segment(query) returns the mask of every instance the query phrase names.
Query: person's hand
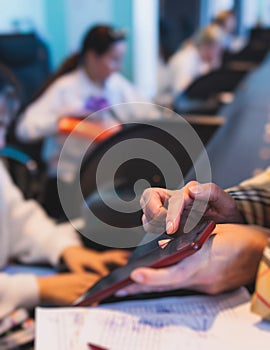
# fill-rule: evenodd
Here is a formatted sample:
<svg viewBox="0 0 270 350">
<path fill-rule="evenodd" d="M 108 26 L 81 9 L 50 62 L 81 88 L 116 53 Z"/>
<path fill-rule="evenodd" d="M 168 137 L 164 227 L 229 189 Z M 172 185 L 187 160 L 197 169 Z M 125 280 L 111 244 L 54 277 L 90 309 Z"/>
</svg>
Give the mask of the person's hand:
<svg viewBox="0 0 270 350">
<path fill-rule="evenodd" d="M 109 268 L 110 265 L 121 266 L 127 263 L 129 255 L 128 251 L 120 250 L 110 250 L 103 252 L 99 252 L 79 246 L 72 246 L 66 248 L 63 252 L 61 256 L 68 268 L 73 272 L 81 273 L 86 270 L 91 270 L 103 276 L 109 273 L 110 269 Z"/>
<path fill-rule="evenodd" d="M 258 265 L 262 255 L 263 250 L 267 243 L 270 231 L 257 226 L 227 224 L 217 226 L 214 232 L 199 251 L 175 265 L 167 268 L 152 269 L 150 268 L 138 268 L 131 273 L 131 278 L 138 284 L 133 284 L 117 293 L 118 296 L 124 296 L 128 294 L 179 289 L 186 289 L 215 294 L 230 290 L 253 282 L 255 278 Z"/>
<path fill-rule="evenodd" d="M 145 230 L 152 233 L 161 233 L 165 231 L 169 234 L 175 233 L 178 229 L 181 217 L 184 211 L 189 212 L 192 206 L 195 213 L 209 218 L 213 220 L 217 223 L 243 223 L 243 219 L 236 206 L 235 201 L 231 196 L 213 183 L 201 184 L 193 180 L 181 189 L 173 191 L 160 188 L 151 188 L 144 191 L 140 203 L 144 213 L 142 219 Z"/>
<path fill-rule="evenodd" d="M 44 277 L 38 277 L 37 279 L 39 290 L 40 295 L 40 299 L 45 302 L 49 302 L 58 305 L 69 305 L 73 302 L 80 296 L 97 281 L 100 277 L 99 275 L 91 273 L 76 274 L 74 273 L 64 273 L 52 276 Z"/>
</svg>

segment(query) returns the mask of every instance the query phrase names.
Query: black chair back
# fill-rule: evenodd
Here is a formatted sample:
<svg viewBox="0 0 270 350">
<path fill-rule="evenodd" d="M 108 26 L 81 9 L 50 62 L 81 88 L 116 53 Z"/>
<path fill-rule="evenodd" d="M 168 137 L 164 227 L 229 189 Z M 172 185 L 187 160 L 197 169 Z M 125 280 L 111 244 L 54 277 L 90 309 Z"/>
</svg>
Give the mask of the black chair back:
<svg viewBox="0 0 270 350">
<path fill-rule="evenodd" d="M 0 34 L 0 62 L 2 62 L 11 69 L 21 84 L 23 99 L 23 103 L 27 104 L 33 96 L 42 86 L 49 76 L 50 70 L 50 66 L 48 49 L 43 41 L 34 33 L 30 33 L 24 34 L 17 33 L 13 34 Z"/>
<path fill-rule="evenodd" d="M 222 98 L 220 94 L 229 92 L 233 92 L 244 77 L 247 72 L 244 70 L 220 68 L 198 78 L 182 93 L 177 96 L 174 102 L 174 109 L 179 113 L 187 113 L 210 114 L 216 114 L 222 103 Z"/>
</svg>

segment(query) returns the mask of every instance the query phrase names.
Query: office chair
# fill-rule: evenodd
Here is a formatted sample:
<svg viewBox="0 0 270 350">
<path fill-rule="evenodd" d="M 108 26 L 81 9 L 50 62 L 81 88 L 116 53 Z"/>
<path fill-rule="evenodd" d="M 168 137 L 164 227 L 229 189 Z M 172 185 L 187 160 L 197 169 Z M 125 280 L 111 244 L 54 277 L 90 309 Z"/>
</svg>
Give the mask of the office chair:
<svg viewBox="0 0 270 350">
<path fill-rule="evenodd" d="M 239 52 L 235 53 L 225 52 L 223 58 L 223 65 L 226 67 L 230 67 L 233 63 L 235 64 L 236 62 L 241 63 L 249 62 L 253 68 L 258 65 L 265 59 L 267 54 L 269 50 L 269 46 L 267 42 L 258 38 L 251 38 L 248 44 Z"/>
<path fill-rule="evenodd" d="M 2 158 L 8 170 L 10 175 L 14 182 L 22 192 L 25 198 L 33 198 L 38 199 L 40 192 L 40 177 L 39 168 L 37 162 L 28 155 L 17 148 L 12 146 L 7 146 L 0 150 L 0 158 Z"/>
<path fill-rule="evenodd" d="M 252 28 L 250 31 L 250 41 L 253 42 L 258 42 L 258 41 L 263 43 L 267 46 L 269 47 L 270 43 L 270 29 L 268 28 Z"/>
<path fill-rule="evenodd" d="M 0 34 L 0 61 L 10 68 L 21 84 L 23 97 L 23 103 L 26 104 L 30 101 L 33 96 L 46 80 L 48 78 L 50 71 L 50 66 L 48 49 L 43 41 L 40 40 L 35 33 L 24 34 L 18 33 L 13 34 Z"/>
<path fill-rule="evenodd" d="M 188 113 L 207 114 L 211 115 L 216 114 L 223 103 L 222 100 L 222 93 L 233 92 L 246 74 L 246 70 L 228 69 L 223 67 L 213 71 L 198 78 L 182 93 L 177 96 L 174 102 L 174 110 L 179 113 Z"/>
</svg>

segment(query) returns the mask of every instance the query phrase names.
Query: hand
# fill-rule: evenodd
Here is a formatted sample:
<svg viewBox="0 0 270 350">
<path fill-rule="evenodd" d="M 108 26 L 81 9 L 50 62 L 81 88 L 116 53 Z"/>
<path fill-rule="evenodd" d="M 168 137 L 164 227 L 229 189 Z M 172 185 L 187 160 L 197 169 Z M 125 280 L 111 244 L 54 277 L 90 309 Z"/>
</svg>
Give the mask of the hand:
<svg viewBox="0 0 270 350">
<path fill-rule="evenodd" d="M 62 258 L 66 264 L 69 269 L 73 272 L 81 273 L 86 271 L 84 269 L 89 269 L 97 273 L 102 276 L 106 275 L 110 272 L 108 264 L 118 265 L 120 266 L 126 264 L 129 256 L 129 252 L 122 250 L 110 250 L 103 252 L 99 252 L 79 246 L 73 246 L 65 249 L 62 254 Z"/>
<path fill-rule="evenodd" d="M 157 233 L 161 233 L 166 230 L 168 234 L 175 233 L 179 226 L 181 216 L 184 211 L 189 211 L 194 203 L 193 210 L 202 216 L 205 216 L 213 220 L 217 223 L 243 223 L 243 219 L 236 206 L 234 199 L 227 193 L 213 183 L 204 184 L 200 184 L 196 181 L 192 181 L 179 190 L 172 191 L 160 188 L 153 188 L 145 190 L 140 201 L 144 214 L 142 218 L 144 227 L 147 232 Z"/>
<path fill-rule="evenodd" d="M 258 265 L 262 255 L 263 250 L 267 243 L 270 231 L 257 226 L 252 226 L 227 224 L 225 225 L 218 225 L 214 232 L 200 250 L 172 267 L 156 269 L 146 268 L 138 268 L 131 273 L 131 278 L 138 284 L 134 284 L 118 292 L 117 295 L 120 296 L 142 292 L 161 291 L 179 289 L 186 289 L 215 294 L 230 290 L 253 282 L 255 278 Z"/>
<path fill-rule="evenodd" d="M 98 280 L 100 276 L 90 273 L 79 274 L 69 273 L 64 273 L 52 276 L 44 277 L 39 277 L 37 278 L 41 300 L 52 303 L 58 305 L 69 305 L 73 302 L 80 296 Z"/>
</svg>

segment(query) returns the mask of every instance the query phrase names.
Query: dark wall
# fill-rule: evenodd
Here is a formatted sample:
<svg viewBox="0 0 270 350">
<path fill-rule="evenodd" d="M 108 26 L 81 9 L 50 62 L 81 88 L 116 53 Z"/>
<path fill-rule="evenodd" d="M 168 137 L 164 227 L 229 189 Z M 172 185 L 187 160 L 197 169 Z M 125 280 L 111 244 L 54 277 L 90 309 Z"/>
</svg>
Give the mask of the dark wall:
<svg viewBox="0 0 270 350">
<path fill-rule="evenodd" d="M 165 58 L 168 58 L 179 46 L 185 39 L 191 36 L 198 27 L 199 23 L 200 15 L 200 0 L 160 0 L 160 40 L 163 51 Z"/>
</svg>

